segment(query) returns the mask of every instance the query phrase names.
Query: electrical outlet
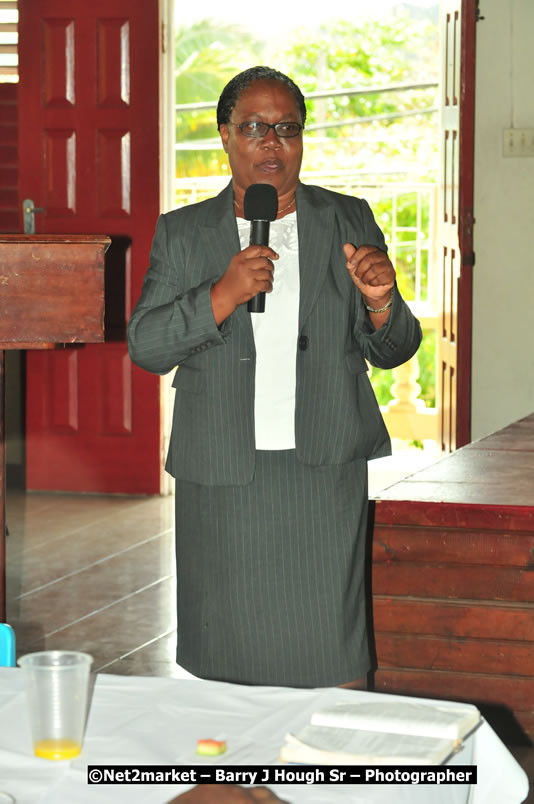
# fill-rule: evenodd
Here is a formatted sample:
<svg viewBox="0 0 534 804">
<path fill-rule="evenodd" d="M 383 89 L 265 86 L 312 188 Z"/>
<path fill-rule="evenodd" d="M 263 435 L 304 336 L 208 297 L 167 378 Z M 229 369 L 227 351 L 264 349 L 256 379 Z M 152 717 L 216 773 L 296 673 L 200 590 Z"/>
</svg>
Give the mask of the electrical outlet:
<svg viewBox="0 0 534 804">
<path fill-rule="evenodd" d="M 534 128 L 509 128 L 504 130 L 503 135 L 503 155 L 506 157 L 534 157 Z"/>
</svg>

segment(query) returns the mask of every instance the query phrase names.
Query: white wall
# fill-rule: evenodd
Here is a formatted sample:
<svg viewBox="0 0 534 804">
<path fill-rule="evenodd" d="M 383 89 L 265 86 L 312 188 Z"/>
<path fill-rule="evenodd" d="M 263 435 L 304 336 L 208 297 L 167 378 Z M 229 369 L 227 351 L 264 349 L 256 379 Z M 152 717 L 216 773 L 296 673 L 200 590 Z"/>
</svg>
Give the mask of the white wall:
<svg viewBox="0 0 534 804">
<path fill-rule="evenodd" d="M 476 77 L 474 239 L 476 262 L 474 269 L 472 399 L 472 439 L 480 438 L 534 411 L 534 157 L 508 158 L 503 157 L 503 128 L 534 128 L 534 0 L 480 0 L 480 12 L 486 18 L 477 24 L 477 60 Z"/>
</svg>

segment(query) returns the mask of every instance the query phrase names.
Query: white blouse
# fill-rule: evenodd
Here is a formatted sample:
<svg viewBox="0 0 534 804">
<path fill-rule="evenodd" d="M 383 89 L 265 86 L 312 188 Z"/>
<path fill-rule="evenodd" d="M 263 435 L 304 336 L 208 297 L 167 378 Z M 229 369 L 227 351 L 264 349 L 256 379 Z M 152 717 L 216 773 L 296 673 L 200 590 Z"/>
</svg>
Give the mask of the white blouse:
<svg viewBox="0 0 534 804">
<path fill-rule="evenodd" d="M 279 259 L 274 261 L 273 292 L 266 294 L 264 313 L 251 313 L 256 349 L 255 399 L 255 426 L 256 450 L 282 450 L 295 448 L 295 428 L 294 424 L 299 303 L 299 271 L 297 222 L 296 211 L 281 219 L 271 222 L 269 244 L 279 255 Z M 240 218 L 236 218 L 242 250 L 249 245 L 250 222 Z"/>
</svg>

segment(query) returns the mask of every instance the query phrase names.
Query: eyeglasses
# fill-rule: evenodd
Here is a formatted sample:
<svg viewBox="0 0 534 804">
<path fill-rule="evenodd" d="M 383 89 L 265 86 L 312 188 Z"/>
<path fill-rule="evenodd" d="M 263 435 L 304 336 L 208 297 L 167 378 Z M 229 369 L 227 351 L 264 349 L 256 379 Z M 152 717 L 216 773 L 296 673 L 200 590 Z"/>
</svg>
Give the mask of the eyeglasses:
<svg viewBox="0 0 534 804">
<path fill-rule="evenodd" d="M 274 124 L 269 124 L 265 122 L 255 121 L 248 121 L 240 124 L 229 123 L 229 125 L 233 125 L 240 129 L 243 135 L 248 137 L 259 138 L 265 137 L 270 129 L 273 129 L 277 136 L 283 138 L 290 138 L 298 136 L 304 127 L 300 124 L 295 122 L 281 122 Z"/>
</svg>

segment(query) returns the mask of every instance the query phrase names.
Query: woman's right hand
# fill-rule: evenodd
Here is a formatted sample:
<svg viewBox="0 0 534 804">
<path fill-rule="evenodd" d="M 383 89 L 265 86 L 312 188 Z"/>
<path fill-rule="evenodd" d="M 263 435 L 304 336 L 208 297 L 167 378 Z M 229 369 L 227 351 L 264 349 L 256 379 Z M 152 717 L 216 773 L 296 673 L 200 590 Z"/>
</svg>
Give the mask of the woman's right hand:
<svg viewBox="0 0 534 804">
<path fill-rule="evenodd" d="M 278 254 L 268 246 L 251 245 L 235 255 L 230 262 L 225 273 L 211 288 L 211 300 L 214 317 L 218 327 L 241 304 L 246 302 L 261 292 L 272 292 L 274 266 L 272 261 L 278 259 Z"/>
</svg>

